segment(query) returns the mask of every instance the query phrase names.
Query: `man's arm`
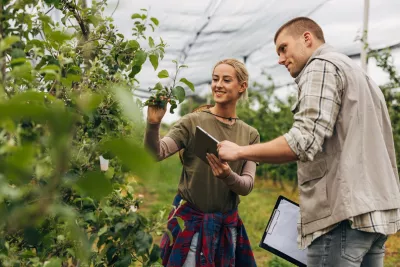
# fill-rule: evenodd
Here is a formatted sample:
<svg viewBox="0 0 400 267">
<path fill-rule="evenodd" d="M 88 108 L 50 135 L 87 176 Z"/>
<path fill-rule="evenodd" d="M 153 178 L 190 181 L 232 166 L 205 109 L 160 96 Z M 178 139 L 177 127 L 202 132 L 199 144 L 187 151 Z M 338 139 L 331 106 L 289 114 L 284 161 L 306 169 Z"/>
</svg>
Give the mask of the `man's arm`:
<svg viewBox="0 0 400 267">
<path fill-rule="evenodd" d="M 227 141 L 220 142 L 219 147 L 219 155 L 222 159 L 227 161 L 244 160 L 248 160 L 258 162 L 265 162 L 275 164 L 286 163 L 299 160 L 297 156 L 290 147 L 288 143 L 284 137 L 280 135 L 280 137 L 265 143 L 251 145 L 245 146 L 239 146 L 234 143 Z M 229 153 L 225 153 L 225 151 L 229 151 Z"/>
<path fill-rule="evenodd" d="M 270 163 L 284 163 L 298 160 L 305 161 L 312 161 L 315 155 L 321 151 L 325 139 L 332 136 L 337 117 L 341 104 L 341 98 L 343 90 L 343 76 L 339 71 L 332 63 L 322 60 L 314 60 L 307 68 L 305 73 L 300 82 L 300 91 L 298 107 L 294 116 L 294 123 L 289 132 L 284 135 L 266 143 L 248 146 L 240 147 L 230 142 L 226 141 L 221 142 L 218 147 L 219 156 L 222 160 L 229 161 L 233 161 L 239 159 L 244 159 Z"/>
<path fill-rule="evenodd" d="M 158 161 L 160 161 L 172 155 L 180 150 L 180 149 L 173 139 L 169 137 L 165 137 L 160 140 L 159 132 L 160 124 L 158 123 L 148 123 L 147 124 L 144 141 L 145 146 L 152 152 Z"/>
</svg>

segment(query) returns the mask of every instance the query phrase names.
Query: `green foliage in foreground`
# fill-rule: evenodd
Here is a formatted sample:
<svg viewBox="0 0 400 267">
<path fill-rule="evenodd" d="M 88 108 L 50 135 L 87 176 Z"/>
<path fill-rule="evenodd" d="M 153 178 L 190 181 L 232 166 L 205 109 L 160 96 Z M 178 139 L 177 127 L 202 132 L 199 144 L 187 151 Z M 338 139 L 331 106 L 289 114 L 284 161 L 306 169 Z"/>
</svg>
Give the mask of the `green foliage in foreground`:
<svg viewBox="0 0 400 267">
<path fill-rule="evenodd" d="M 30 0 L 9 1 L 2 0 L 0 6 L 2 16 L 0 20 L 0 209 L 0 261 L 2 266 L 57 266 L 64 264 L 84 266 L 128 266 L 136 262 L 144 266 L 152 266 L 159 261 L 160 248 L 153 244 L 152 234 L 160 235 L 165 231 L 166 221 L 165 209 L 158 210 L 147 218 L 136 211 L 143 199 L 135 189 L 137 178 L 154 177 L 154 161 L 142 147 L 144 125 L 141 107 L 133 98 L 132 92 L 139 84 L 135 77 L 148 59 L 155 69 L 163 58 L 165 45 L 161 38 L 158 43 L 149 35 L 159 23 L 144 10 L 132 15 L 133 36 L 127 38 L 116 29 L 111 18 L 102 16 L 106 6 L 106 0 L 93 1 L 91 8 L 86 7 L 85 1 L 55 0 L 36 1 Z M 55 11 L 59 12 L 61 19 L 57 23 L 48 15 Z M 109 161 L 101 166 L 100 157 Z M 183 84 L 192 85 L 186 79 L 181 78 Z"/>
</svg>

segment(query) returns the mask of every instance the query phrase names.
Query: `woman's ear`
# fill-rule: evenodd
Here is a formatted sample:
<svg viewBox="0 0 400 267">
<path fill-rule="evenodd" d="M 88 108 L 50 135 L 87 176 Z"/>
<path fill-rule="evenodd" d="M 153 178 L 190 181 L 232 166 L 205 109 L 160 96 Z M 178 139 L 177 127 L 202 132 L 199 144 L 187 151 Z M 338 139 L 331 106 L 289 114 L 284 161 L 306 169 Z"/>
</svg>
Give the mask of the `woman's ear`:
<svg viewBox="0 0 400 267">
<path fill-rule="evenodd" d="M 246 81 L 244 81 L 243 83 L 242 81 L 239 91 L 240 94 L 244 93 L 247 89 L 248 85 Z"/>
</svg>

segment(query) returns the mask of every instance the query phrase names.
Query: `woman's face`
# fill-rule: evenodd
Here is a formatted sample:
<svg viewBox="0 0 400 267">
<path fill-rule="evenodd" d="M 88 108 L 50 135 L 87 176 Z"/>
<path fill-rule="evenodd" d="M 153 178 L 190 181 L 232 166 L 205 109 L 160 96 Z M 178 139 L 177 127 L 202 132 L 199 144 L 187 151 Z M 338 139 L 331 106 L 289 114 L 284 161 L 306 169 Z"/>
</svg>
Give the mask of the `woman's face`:
<svg viewBox="0 0 400 267">
<path fill-rule="evenodd" d="M 246 90 L 246 82 L 239 83 L 236 73 L 235 69 L 231 66 L 227 64 L 220 64 L 215 67 L 212 76 L 212 82 L 211 84 L 212 92 L 215 103 L 223 104 L 232 103 L 236 103 L 240 97 L 242 93 Z"/>
</svg>

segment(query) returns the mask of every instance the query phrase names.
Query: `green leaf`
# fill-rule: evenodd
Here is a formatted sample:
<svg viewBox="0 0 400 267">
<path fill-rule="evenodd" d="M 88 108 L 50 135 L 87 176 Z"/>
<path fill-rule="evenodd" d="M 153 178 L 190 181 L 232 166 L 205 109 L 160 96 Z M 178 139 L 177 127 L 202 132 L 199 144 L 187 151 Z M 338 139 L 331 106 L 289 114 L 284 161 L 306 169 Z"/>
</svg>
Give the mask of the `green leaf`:
<svg viewBox="0 0 400 267">
<path fill-rule="evenodd" d="M 89 212 L 85 214 L 84 215 L 84 219 L 87 223 L 89 221 L 96 222 L 97 222 L 97 219 L 94 213 L 93 212 Z"/>
<path fill-rule="evenodd" d="M 134 64 L 135 66 L 139 66 L 143 65 L 147 58 L 147 53 L 145 51 L 141 50 L 140 50 L 136 52 L 134 60 Z"/>
<path fill-rule="evenodd" d="M 158 56 L 153 54 L 149 56 L 150 61 L 155 71 L 158 67 Z"/>
<path fill-rule="evenodd" d="M 10 183 L 20 185 L 18 184 L 23 184 L 29 182 L 32 178 L 33 167 L 35 152 L 34 147 L 26 145 L 22 147 L 15 147 L 14 151 L 0 161 L 0 168 Z"/>
<path fill-rule="evenodd" d="M 127 255 L 125 255 L 122 259 L 117 262 L 116 262 L 114 266 L 117 267 L 129 267 L 131 264 L 132 260 L 132 256 L 129 254 Z"/>
<path fill-rule="evenodd" d="M 129 73 L 129 77 L 132 78 L 134 78 L 139 72 L 140 74 L 140 72 L 142 68 L 142 66 L 138 66 L 134 65 L 132 68 L 131 72 Z"/>
<path fill-rule="evenodd" d="M 155 30 L 155 29 L 153 25 L 154 24 L 149 24 L 152 29 L 153 33 Z"/>
<path fill-rule="evenodd" d="M 150 261 L 151 263 L 155 262 L 159 259 L 161 254 L 161 250 L 159 246 L 156 244 L 154 244 L 150 254 Z"/>
<path fill-rule="evenodd" d="M 184 101 L 185 97 L 185 92 L 184 88 L 180 86 L 176 86 L 176 87 L 172 89 L 172 93 L 174 97 L 175 96 L 178 100 L 180 104 L 181 103 Z"/>
<path fill-rule="evenodd" d="M 43 49 L 45 48 L 45 45 L 43 41 L 37 39 L 33 39 L 27 42 L 27 49 L 29 49 L 33 47 L 35 47 Z"/>
<path fill-rule="evenodd" d="M 112 167 L 109 167 L 107 171 L 106 170 L 105 175 L 108 179 L 112 179 L 114 175 L 115 171 L 116 170 Z"/>
<path fill-rule="evenodd" d="M 140 44 L 135 40 L 129 40 L 126 44 L 125 48 L 129 48 L 135 50 L 139 48 L 140 48 Z"/>
<path fill-rule="evenodd" d="M 174 109 L 178 107 L 177 106 L 176 103 L 172 103 L 172 102 L 171 100 L 170 113 L 173 114 L 174 114 Z"/>
<path fill-rule="evenodd" d="M 183 219 L 179 217 L 175 217 L 182 231 L 185 229 L 185 224 Z"/>
<path fill-rule="evenodd" d="M 148 37 L 150 38 L 148 40 L 150 48 L 153 48 L 155 45 L 154 41 L 152 37 Z"/>
<path fill-rule="evenodd" d="M 23 104 L 27 104 L 26 102 L 34 103 L 33 102 L 41 103 L 43 104 L 45 100 L 50 99 L 48 100 L 54 101 L 57 99 L 56 98 L 46 93 L 34 91 L 26 91 L 26 92 L 19 94 L 15 95 L 8 103 L 12 105 L 21 103 Z"/>
<path fill-rule="evenodd" d="M 135 13 L 131 16 L 131 19 L 142 19 L 142 18 L 141 14 Z"/>
<path fill-rule="evenodd" d="M 45 0 L 45 3 L 49 5 L 57 5 L 58 4 L 60 0 Z"/>
<path fill-rule="evenodd" d="M 195 89 L 193 83 L 192 83 L 185 78 L 181 78 L 180 81 L 181 82 L 188 86 L 194 93 Z"/>
<path fill-rule="evenodd" d="M 107 251 L 106 254 L 108 262 L 111 262 L 113 260 L 114 256 L 118 250 L 115 246 L 111 246 Z"/>
<path fill-rule="evenodd" d="M 134 123 L 134 124 L 139 125 L 142 123 L 142 113 L 139 106 L 134 100 L 132 92 L 128 89 L 120 86 L 111 89 L 114 93 L 117 100 L 119 104 L 122 108 L 122 113 Z"/>
<path fill-rule="evenodd" d="M 34 78 L 32 74 L 33 70 L 32 67 L 31 62 L 27 61 L 25 63 L 20 65 L 14 66 L 11 72 L 9 72 L 9 76 L 14 78 L 16 81 L 17 82 L 22 82 L 26 81 L 31 82 L 35 79 Z"/>
<path fill-rule="evenodd" d="M 157 27 L 159 24 L 159 23 L 158 19 L 157 19 L 153 17 L 150 19 Z"/>
<path fill-rule="evenodd" d="M 146 177 L 151 174 L 151 170 L 154 170 L 154 166 L 155 162 L 143 147 L 143 146 L 136 143 L 132 140 L 119 138 L 120 139 L 115 139 L 106 141 L 102 144 L 102 148 L 107 152 L 109 152 L 116 157 L 122 161 L 123 165 L 130 169 L 132 172 L 140 177 Z"/>
<path fill-rule="evenodd" d="M 158 91 L 162 90 L 163 88 L 162 84 L 159 82 L 155 85 L 154 89 Z"/>
<path fill-rule="evenodd" d="M 24 58 L 26 57 L 25 53 L 22 49 L 18 48 L 13 48 L 15 49 L 12 49 L 11 53 L 11 57 L 14 59 L 20 58 Z"/>
<path fill-rule="evenodd" d="M 35 246 L 37 245 L 42 238 L 41 234 L 36 228 L 30 227 L 28 227 L 24 229 L 24 233 L 23 238 L 24 236 L 24 241 L 30 245 Z"/>
<path fill-rule="evenodd" d="M 21 40 L 20 39 L 18 36 L 7 36 L 7 37 L 0 41 L 0 52 L 2 52 L 8 49 L 15 43 Z"/>
<path fill-rule="evenodd" d="M 100 236 L 107 232 L 108 228 L 106 225 L 102 227 L 97 234 L 99 236 Z"/>
<path fill-rule="evenodd" d="M 66 250 L 70 256 L 71 255 L 73 257 L 77 257 L 75 255 L 75 251 L 71 248 L 67 248 Z"/>
<path fill-rule="evenodd" d="M 58 44 L 62 44 L 66 42 L 64 41 L 70 40 L 72 37 L 73 36 L 65 32 L 59 31 L 54 31 L 49 27 L 44 27 L 44 31 L 48 40 L 51 40 Z"/>
<path fill-rule="evenodd" d="M 54 79 L 58 80 L 60 77 L 60 72 L 61 70 L 59 66 L 55 65 L 45 65 L 47 66 L 43 66 L 39 71 L 40 73 L 45 74 L 46 74 L 45 79 L 46 80 L 54 80 Z"/>
<path fill-rule="evenodd" d="M 172 246 L 173 242 L 173 236 L 170 230 L 166 228 L 165 230 L 165 234 L 167 234 L 169 239 L 169 246 Z"/>
<path fill-rule="evenodd" d="M 168 78 L 169 76 L 169 74 L 167 70 L 163 70 L 159 72 L 158 75 L 159 78 Z"/>
<path fill-rule="evenodd" d="M 76 101 L 79 108 L 79 109 L 88 114 L 95 110 L 97 108 L 98 108 L 103 99 L 103 98 L 101 95 L 93 93 L 87 92 L 83 92 L 85 93 L 80 94 Z"/>
<path fill-rule="evenodd" d="M 26 58 L 24 57 L 19 57 L 21 58 L 12 59 L 10 62 L 10 64 L 12 67 L 24 65 L 26 62 Z"/>
<path fill-rule="evenodd" d="M 63 76 L 61 79 L 61 84 L 66 87 L 72 87 L 72 83 L 75 82 L 80 82 L 81 80 L 81 75 L 79 74 L 80 75 L 70 74 L 66 74 L 68 75 L 64 78 Z"/>
<path fill-rule="evenodd" d="M 100 200 L 108 195 L 112 192 L 112 187 L 111 182 L 107 179 L 103 173 L 99 172 L 89 172 L 84 174 L 84 176 L 79 179 L 77 183 L 77 186 L 85 192 L 86 194 L 95 199 Z"/>
<path fill-rule="evenodd" d="M 146 253 L 149 248 L 151 247 L 152 241 L 152 236 L 149 234 L 141 230 L 140 230 L 135 234 L 134 239 L 134 245 L 136 249 L 136 251 L 138 255 L 142 255 Z"/>
<path fill-rule="evenodd" d="M 44 267 L 58 267 L 62 266 L 62 260 L 58 258 L 54 258 L 54 257 L 52 258 L 44 264 Z"/>
</svg>

